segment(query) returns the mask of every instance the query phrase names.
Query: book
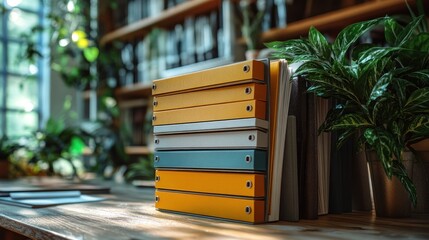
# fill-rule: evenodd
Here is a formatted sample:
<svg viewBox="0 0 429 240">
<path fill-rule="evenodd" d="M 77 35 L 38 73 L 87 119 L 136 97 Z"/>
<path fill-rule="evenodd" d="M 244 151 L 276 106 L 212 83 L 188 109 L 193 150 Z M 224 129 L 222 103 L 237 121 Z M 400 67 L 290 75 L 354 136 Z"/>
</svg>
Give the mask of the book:
<svg viewBox="0 0 429 240">
<path fill-rule="evenodd" d="M 154 141 L 154 146 L 155 150 L 169 150 L 204 149 L 266 149 L 268 145 L 268 137 L 266 132 L 255 130 L 246 130 L 242 131 L 215 132 L 203 133 L 192 133 L 168 135 L 156 135 Z"/>
<path fill-rule="evenodd" d="M 265 221 L 264 209 L 265 201 L 262 199 L 257 199 L 205 194 L 200 194 L 184 192 L 160 190 L 156 189 L 155 194 L 155 208 L 162 210 L 202 215 L 212 217 L 216 217 L 231 220 L 241 221 L 253 223 L 261 223 Z"/>
<path fill-rule="evenodd" d="M 78 191 L 84 194 L 105 194 L 110 193 L 110 187 L 88 184 L 68 182 L 61 179 L 40 177 L 36 179 L 24 179 L 13 181 L 8 181 L 0 182 L 0 196 L 10 196 L 11 193 L 22 192 L 47 192 L 70 191 Z"/>
<path fill-rule="evenodd" d="M 251 173 L 219 172 L 210 172 L 174 170 L 163 170 L 157 169 L 155 175 L 155 187 L 158 189 L 171 190 L 175 190 L 191 192 L 205 193 L 252 197 L 264 197 L 265 193 L 265 178 L 264 174 Z"/>
<path fill-rule="evenodd" d="M 267 152 L 262 150 L 248 149 L 250 150 L 194 150 L 188 151 L 184 150 L 176 151 L 155 151 L 154 156 L 154 167 L 158 169 L 166 168 L 181 169 L 214 169 L 227 170 L 250 171 L 266 171 L 267 167 Z"/>
<path fill-rule="evenodd" d="M 18 192 L 10 193 L 9 196 L 0 197 L 0 203 L 17 206 L 31 208 L 39 208 L 67 204 L 85 203 L 90 202 L 95 202 L 104 200 L 104 198 L 96 197 L 87 195 L 83 195 L 78 191 L 50 191 L 48 192 Z"/>
<path fill-rule="evenodd" d="M 298 221 L 299 219 L 298 175 L 297 158 L 297 150 L 296 127 L 296 117 L 292 115 L 288 116 L 288 121 L 286 134 L 285 159 L 283 166 L 282 175 L 281 193 L 280 202 L 280 214 L 279 219 L 285 221 Z"/>
<path fill-rule="evenodd" d="M 201 122 L 180 124 L 162 125 L 153 127 L 155 135 L 172 134 L 182 133 L 187 132 L 187 133 L 196 132 L 213 132 L 217 131 L 240 130 L 257 129 L 263 131 L 267 131 L 268 127 L 268 121 L 256 118 L 247 118 L 243 119 L 225 120 L 217 121 Z"/>
<path fill-rule="evenodd" d="M 202 89 L 210 87 L 215 87 L 231 85 L 239 83 L 252 82 L 264 82 L 265 78 L 264 73 L 264 64 L 260 61 L 250 60 L 242 62 L 192 73 L 174 77 L 157 80 L 153 81 L 152 95 L 157 96 L 161 94 L 169 94 L 177 92 L 183 92 L 193 90 Z"/>
<path fill-rule="evenodd" d="M 253 100 L 244 101 L 204 106 L 188 108 L 170 110 L 154 112 L 152 125 L 155 126 L 169 124 L 174 124 L 198 122 L 233 119 L 252 118 L 266 119 L 266 103 L 262 101 Z"/>
<path fill-rule="evenodd" d="M 215 104 L 236 102 L 250 100 L 266 101 L 266 85 L 253 83 L 246 84 L 236 85 L 218 89 L 218 88 L 189 92 L 178 94 L 155 97 L 153 99 L 153 107 L 155 114 L 159 111 L 187 108 L 191 107 L 211 105 Z"/>
</svg>

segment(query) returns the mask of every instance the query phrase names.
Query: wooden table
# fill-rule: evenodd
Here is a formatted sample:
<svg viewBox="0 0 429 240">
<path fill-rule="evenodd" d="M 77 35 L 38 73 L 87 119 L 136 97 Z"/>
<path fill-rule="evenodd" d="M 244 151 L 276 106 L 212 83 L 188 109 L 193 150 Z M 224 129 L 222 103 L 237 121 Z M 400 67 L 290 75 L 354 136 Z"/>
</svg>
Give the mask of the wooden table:
<svg viewBox="0 0 429 240">
<path fill-rule="evenodd" d="M 103 184 L 111 185 L 111 194 L 101 195 L 108 199 L 101 202 L 58 206 L 40 209 L 23 208 L 0 204 L 0 227 L 33 239 L 159 239 L 284 239 L 403 239 L 429 239 L 429 222 L 428 218 L 418 219 L 414 218 L 406 219 L 377 219 L 370 213 L 357 213 L 321 216 L 318 220 L 302 220 L 298 223 L 284 222 L 256 225 L 243 224 L 190 216 L 160 212 L 154 209 L 154 188 L 139 189 L 132 186 L 115 184 L 104 182 Z"/>
</svg>

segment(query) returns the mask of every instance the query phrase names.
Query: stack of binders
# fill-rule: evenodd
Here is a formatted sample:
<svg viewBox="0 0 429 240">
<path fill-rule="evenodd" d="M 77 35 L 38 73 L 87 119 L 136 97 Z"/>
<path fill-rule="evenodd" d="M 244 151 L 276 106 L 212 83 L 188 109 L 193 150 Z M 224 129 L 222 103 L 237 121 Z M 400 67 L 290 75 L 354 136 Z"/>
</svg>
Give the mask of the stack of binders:
<svg viewBox="0 0 429 240">
<path fill-rule="evenodd" d="M 255 223 L 279 220 L 280 189 L 290 91 L 290 71 L 285 61 L 252 60 L 170 78 L 153 81 L 153 97 L 154 113 L 153 117 L 155 149 L 154 164 L 156 169 L 155 186 L 155 207 L 160 210 L 178 212 Z"/>
</svg>

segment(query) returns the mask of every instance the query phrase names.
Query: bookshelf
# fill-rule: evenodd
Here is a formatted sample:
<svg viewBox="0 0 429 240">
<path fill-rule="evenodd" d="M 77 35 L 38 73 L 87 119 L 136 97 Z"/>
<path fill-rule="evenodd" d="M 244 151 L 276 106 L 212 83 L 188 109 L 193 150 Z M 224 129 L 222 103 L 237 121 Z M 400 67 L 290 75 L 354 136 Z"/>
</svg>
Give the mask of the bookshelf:
<svg viewBox="0 0 429 240">
<path fill-rule="evenodd" d="M 138 77 L 132 83 L 117 87 L 114 94 L 117 99 L 122 112 L 134 108 L 143 108 L 148 109 L 151 105 L 151 81 L 160 78 L 173 76 L 227 64 L 244 59 L 244 39 L 238 36 L 239 28 L 236 23 L 237 13 L 234 9 L 239 1 L 235 0 L 185 0 L 175 6 L 168 8 L 155 15 L 132 22 L 108 32 L 101 37 L 99 42 L 101 46 L 108 47 L 117 41 L 129 44 L 135 44 L 149 36 L 154 29 L 159 28 L 168 31 L 185 22 L 190 17 L 196 17 L 221 9 L 218 19 L 223 21 L 225 43 L 230 44 L 225 46 L 225 54 L 214 58 L 182 66 L 177 66 L 167 69 L 161 69 L 159 77 L 143 80 Z M 266 42 L 296 38 L 307 35 L 310 26 L 315 26 L 319 31 L 327 33 L 337 33 L 339 29 L 354 22 L 407 10 L 404 0 L 368 0 L 366 1 L 352 1 L 356 4 L 342 9 L 288 23 L 286 28 L 272 28 L 262 33 L 262 42 Z M 128 155 L 143 155 L 150 154 L 151 150 L 145 146 L 133 146 L 126 149 Z M 415 5 L 415 0 L 408 0 L 409 5 Z M 166 41 L 173 41 L 168 36 Z"/>
<path fill-rule="evenodd" d="M 327 13 L 305 19 L 291 23 L 285 28 L 278 28 L 267 31 L 262 34 L 262 42 L 285 40 L 308 35 L 308 30 L 312 25 L 322 32 L 331 31 L 336 31 L 350 24 L 372 18 L 385 16 L 388 12 L 390 14 L 405 10 L 406 6 L 404 0 L 379 0 L 375 1 L 370 1 Z M 411 5 L 415 4 L 415 0 L 410 0 L 407 2 Z M 239 42 L 244 44 L 244 39 L 240 39 Z"/>
<path fill-rule="evenodd" d="M 196 14 L 194 13 L 202 14 L 211 10 L 215 9 L 220 6 L 222 0 L 190 0 L 168 9 L 164 11 L 156 17 L 151 17 L 142 19 L 138 21 L 125 26 L 104 35 L 100 40 L 100 45 L 105 45 L 115 40 L 128 40 L 133 39 L 137 37 L 141 37 L 149 32 L 152 28 L 157 27 L 167 27 L 184 20 L 188 16 Z"/>
</svg>

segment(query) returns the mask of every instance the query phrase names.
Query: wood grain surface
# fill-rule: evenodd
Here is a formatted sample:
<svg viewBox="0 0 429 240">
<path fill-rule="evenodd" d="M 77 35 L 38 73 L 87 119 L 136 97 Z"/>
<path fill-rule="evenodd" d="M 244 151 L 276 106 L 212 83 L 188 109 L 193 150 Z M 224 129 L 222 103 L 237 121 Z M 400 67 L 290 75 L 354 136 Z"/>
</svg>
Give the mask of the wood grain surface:
<svg viewBox="0 0 429 240">
<path fill-rule="evenodd" d="M 120 185 L 107 182 L 101 184 L 111 185 L 111 194 L 100 195 L 108 199 L 103 202 L 66 205 L 40 209 L 30 209 L 0 204 L 0 227 L 13 231 L 33 239 L 192 239 L 349 239 L 429 239 L 429 220 L 427 216 L 423 218 L 395 219 L 384 219 L 376 218 L 370 213 L 358 213 L 320 216 L 318 220 L 302 220 L 296 223 L 288 222 L 280 222 L 268 224 L 253 225 L 161 212 L 154 209 L 154 188 L 137 188 L 127 185 Z"/>
</svg>

